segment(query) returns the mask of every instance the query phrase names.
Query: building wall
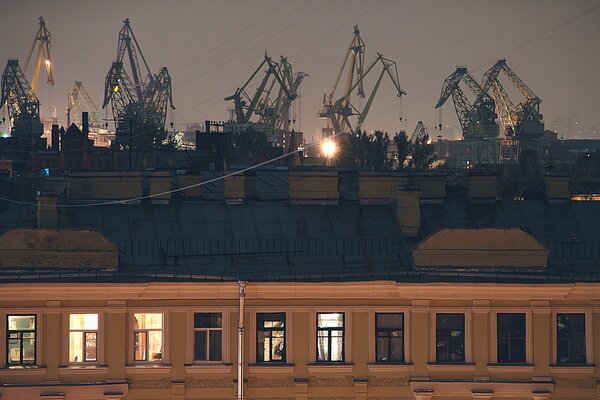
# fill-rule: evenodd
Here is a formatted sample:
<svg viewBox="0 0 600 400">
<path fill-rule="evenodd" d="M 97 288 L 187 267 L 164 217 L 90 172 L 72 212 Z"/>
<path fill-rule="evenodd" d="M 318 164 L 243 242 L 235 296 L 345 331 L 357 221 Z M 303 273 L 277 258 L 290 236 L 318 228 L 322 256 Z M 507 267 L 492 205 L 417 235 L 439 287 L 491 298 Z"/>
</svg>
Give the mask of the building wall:
<svg viewBox="0 0 600 400">
<path fill-rule="evenodd" d="M 507 284 L 406 284 L 390 282 L 359 282 L 355 283 L 248 283 L 245 313 L 245 355 L 246 397 L 250 399 L 473 399 L 598 399 L 600 370 L 595 364 L 600 360 L 600 288 L 598 284 L 527 285 Z M 92 284 L 22 283 L 0 285 L 0 394 L 2 399 L 58 398 L 63 399 L 234 399 L 236 391 L 238 283 L 205 283 Z M 38 320 L 38 368 L 6 368 L 6 315 L 36 313 Z M 521 312 L 526 314 L 527 340 L 527 363 L 523 365 L 497 365 L 496 360 L 495 315 L 499 312 Z M 587 365 L 556 367 L 556 313 L 575 312 L 586 314 Z M 279 365 L 256 365 L 256 312 L 286 312 L 287 363 Z M 133 363 L 132 313 L 141 311 L 164 313 L 163 364 Z M 83 312 L 99 313 L 98 363 L 85 366 L 68 364 L 68 314 Z M 435 314 L 441 312 L 465 313 L 466 363 L 451 365 L 435 363 Z M 193 364 L 193 312 L 223 312 L 223 363 Z M 404 312 L 405 364 L 375 363 L 375 316 L 376 312 Z M 345 363 L 316 364 L 316 312 L 345 312 Z"/>
</svg>

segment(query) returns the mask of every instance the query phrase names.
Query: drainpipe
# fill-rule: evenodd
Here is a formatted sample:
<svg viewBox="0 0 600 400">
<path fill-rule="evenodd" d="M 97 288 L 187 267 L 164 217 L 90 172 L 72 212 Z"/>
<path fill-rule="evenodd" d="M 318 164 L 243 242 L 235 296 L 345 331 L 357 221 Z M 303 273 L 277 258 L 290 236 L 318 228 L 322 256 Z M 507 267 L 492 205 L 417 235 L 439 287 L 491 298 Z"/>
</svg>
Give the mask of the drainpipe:
<svg viewBox="0 0 600 400">
<path fill-rule="evenodd" d="M 247 281 L 239 281 L 239 308 L 238 335 L 237 348 L 238 352 L 237 359 L 237 400 L 244 400 L 244 362 L 243 355 L 244 333 L 245 298 Z"/>
</svg>

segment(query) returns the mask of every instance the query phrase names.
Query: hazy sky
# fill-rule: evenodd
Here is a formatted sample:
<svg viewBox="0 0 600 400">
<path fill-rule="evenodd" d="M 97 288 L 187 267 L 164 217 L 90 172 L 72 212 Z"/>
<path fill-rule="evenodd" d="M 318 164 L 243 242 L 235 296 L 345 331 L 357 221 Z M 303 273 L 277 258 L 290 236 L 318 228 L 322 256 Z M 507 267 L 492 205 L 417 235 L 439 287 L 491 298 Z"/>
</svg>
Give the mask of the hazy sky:
<svg viewBox="0 0 600 400">
<path fill-rule="evenodd" d="M 67 92 L 75 80 L 81 80 L 97 105 L 101 107 L 104 79 L 116 54 L 117 38 L 123 19 L 127 17 L 153 72 L 166 65 L 172 75 L 175 110 L 174 120 L 178 125 L 208 119 L 226 119 L 229 104 L 222 99 L 244 82 L 261 61 L 265 50 L 276 60 L 281 54 L 288 56 L 296 71 L 304 71 L 310 75 L 301 86 L 301 128 L 309 136 L 326 123 L 316 117 L 324 94 L 330 90 L 352 36 L 353 24 L 359 24 L 366 47 L 366 58 L 369 63 L 378 51 L 397 61 L 401 85 L 408 94 L 402 99 L 409 132 L 420 119 L 431 126 L 437 123 L 438 113 L 434 109 L 444 79 L 459 65 L 466 65 L 477 78 L 499 58 L 505 57 L 511 67 L 543 101 L 542 110 L 547 124 L 571 110 L 577 111 L 586 125 L 600 125 L 600 0 L 433 1 L 363 0 L 302 0 L 112 1 L 4 1 L 0 15 L 0 60 L 18 57 L 23 65 L 37 29 L 38 16 L 43 16 L 52 35 L 55 82 L 54 96 L 59 118 L 65 119 Z M 394 132 L 405 126 L 399 122 L 399 105 L 389 81 L 384 81 L 364 127 Z M 443 110 L 443 124 L 458 124 L 452 105 L 449 101 Z M 41 86 L 42 115 L 47 114 L 47 89 Z M 367 91 L 373 86 L 368 80 Z"/>
</svg>

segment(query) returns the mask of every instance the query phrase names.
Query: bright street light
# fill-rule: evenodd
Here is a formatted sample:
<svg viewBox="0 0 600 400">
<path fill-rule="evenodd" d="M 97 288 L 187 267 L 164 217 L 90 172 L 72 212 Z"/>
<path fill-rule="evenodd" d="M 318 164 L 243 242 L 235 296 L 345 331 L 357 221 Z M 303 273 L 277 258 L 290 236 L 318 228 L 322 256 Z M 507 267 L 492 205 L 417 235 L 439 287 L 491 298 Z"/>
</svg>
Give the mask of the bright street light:
<svg viewBox="0 0 600 400">
<path fill-rule="evenodd" d="M 322 142 L 321 147 L 321 151 L 323 155 L 324 156 L 329 159 L 333 157 L 336 153 L 337 152 L 337 148 L 336 143 L 332 140 L 329 139 Z"/>
</svg>

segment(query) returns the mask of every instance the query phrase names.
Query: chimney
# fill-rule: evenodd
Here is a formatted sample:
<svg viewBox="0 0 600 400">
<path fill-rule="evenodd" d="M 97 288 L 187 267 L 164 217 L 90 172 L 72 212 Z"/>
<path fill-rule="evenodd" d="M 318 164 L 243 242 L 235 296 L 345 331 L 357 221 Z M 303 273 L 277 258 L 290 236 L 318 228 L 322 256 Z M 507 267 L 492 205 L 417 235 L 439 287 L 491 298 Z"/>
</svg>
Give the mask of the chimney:
<svg viewBox="0 0 600 400">
<path fill-rule="evenodd" d="M 51 146 L 52 150 L 59 151 L 60 142 L 59 141 L 59 127 L 57 124 L 53 124 L 51 130 Z"/>
<path fill-rule="evenodd" d="M 82 112 L 82 132 L 86 139 L 89 135 L 89 121 L 88 112 Z"/>
<path fill-rule="evenodd" d="M 497 180 L 495 174 L 490 172 L 471 172 L 468 177 L 468 193 L 469 201 L 474 204 L 490 204 L 495 202 L 498 195 Z"/>
<path fill-rule="evenodd" d="M 569 176 L 567 172 L 562 173 L 560 172 L 554 172 L 552 173 L 547 173 L 545 178 L 546 188 L 546 198 L 549 203 L 559 204 L 560 203 L 567 203 L 570 199 L 569 180 Z"/>
<path fill-rule="evenodd" d="M 54 229 L 58 228 L 57 195 L 50 191 L 37 191 L 37 198 L 38 208 L 37 213 L 38 229 Z"/>
<path fill-rule="evenodd" d="M 66 132 L 65 131 L 64 127 L 61 126 L 60 131 L 59 129 L 60 146 L 60 150 L 64 150 L 64 136 Z"/>
<path fill-rule="evenodd" d="M 243 204 L 245 199 L 246 200 L 256 197 L 256 174 L 252 171 L 248 171 L 247 173 L 228 176 L 224 179 L 224 194 L 225 202 L 230 205 Z"/>
<path fill-rule="evenodd" d="M 406 186 L 397 192 L 397 218 L 401 228 L 403 236 L 408 237 L 414 237 L 418 236 L 420 225 L 420 192 L 418 188 L 414 186 Z"/>
<path fill-rule="evenodd" d="M 312 171 L 302 170 L 295 171 L 291 170 L 288 177 L 289 183 L 289 199 L 296 203 L 323 204 L 337 204 L 340 196 L 339 194 L 338 181 L 339 180 L 337 171 L 323 170 Z"/>
<path fill-rule="evenodd" d="M 210 133 L 211 127 L 211 121 L 207 120 L 205 120 L 205 133 Z"/>
<path fill-rule="evenodd" d="M 410 184 L 418 187 L 420 191 L 420 202 L 425 203 L 444 204 L 446 197 L 446 175 L 443 173 L 428 171 L 424 172 L 416 171 L 409 174 L 410 179 L 409 180 Z"/>
</svg>

